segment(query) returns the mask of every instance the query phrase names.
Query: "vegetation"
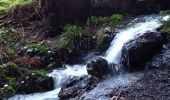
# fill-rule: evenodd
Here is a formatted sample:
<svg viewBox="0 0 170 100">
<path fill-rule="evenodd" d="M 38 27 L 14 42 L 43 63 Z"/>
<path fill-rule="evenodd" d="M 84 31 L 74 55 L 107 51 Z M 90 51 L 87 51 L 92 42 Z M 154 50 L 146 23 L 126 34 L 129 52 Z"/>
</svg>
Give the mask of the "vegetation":
<svg viewBox="0 0 170 100">
<path fill-rule="evenodd" d="M 16 17 L 17 20 L 11 20 L 15 17 L 10 17 L 9 20 L 5 18 L 5 25 L 1 19 L 0 20 L 0 35 L 0 76 L 0 99 L 8 97 L 17 94 L 15 93 L 20 93 L 25 92 L 21 88 L 27 87 L 28 82 L 34 83 L 42 77 L 46 77 L 46 75 L 50 69 L 61 67 L 61 64 L 66 63 L 70 61 L 70 63 L 73 57 L 82 53 L 82 52 L 89 52 L 89 50 L 94 50 L 99 47 L 102 46 L 106 36 L 108 35 L 104 27 L 110 26 L 113 28 L 121 21 L 123 20 L 123 16 L 118 14 L 114 14 L 109 17 L 93 16 L 89 18 L 86 25 L 78 26 L 80 25 L 65 25 L 63 28 L 63 32 L 59 35 L 51 38 L 46 38 L 45 29 L 38 17 L 42 16 L 38 14 L 34 8 L 35 5 L 24 5 L 20 6 L 20 4 L 24 4 L 33 2 L 33 0 L 0 0 L 0 14 L 4 14 L 6 12 L 11 15 L 15 15 L 21 17 Z M 28 20 L 23 20 L 28 14 Z M 9 10 L 12 8 L 15 8 L 16 5 L 16 9 Z M 20 12 L 22 15 L 20 16 Z M 29 11 L 27 12 L 24 11 Z"/>
<path fill-rule="evenodd" d="M 82 29 L 83 28 L 76 25 L 66 25 L 64 28 L 64 30 L 62 36 L 58 39 L 60 40 L 57 40 L 53 46 L 56 48 L 68 48 L 72 49 L 75 48 L 75 43 L 80 42 L 80 41 L 85 35 L 85 31 Z"/>
<path fill-rule="evenodd" d="M 115 24 L 123 20 L 123 16 L 119 14 L 113 14 L 112 16 L 108 17 L 94 16 L 90 17 L 87 22 L 87 25 L 92 25 L 90 24 L 95 25 L 99 25 L 108 24 L 106 25 L 111 24 Z"/>
<path fill-rule="evenodd" d="M 170 14 L 170 10 L 166 10 L 164 11 L 160 11 L 160 15 L 166 15 Z"/>
<path fill-rule="evenodd" d="M 26 46 L 25 47 L 27 56 L 28 55 L 36 55 L 34 54 L 38 55 L 41 55 L 45 53 L 45 51 L 46 53 L 48 49 L 43 42 L 38 42 L 40 43 L 33 43 Z"/>
<path fill-rule="evenodd" d="M 167 35 L 169 38 L 170 36 L 170 20 L 168 21 L 164 21 L 162 27 L 164 27 L 160 30 Z"/>
<path fill-rule="evenodd" d="M 0 3 L 0 14 L 3 14 L 13 7 L 14 7 L 19 4 L 28 3 L 29 3 L 33 0 L 1 0 Z"/>
</svg>

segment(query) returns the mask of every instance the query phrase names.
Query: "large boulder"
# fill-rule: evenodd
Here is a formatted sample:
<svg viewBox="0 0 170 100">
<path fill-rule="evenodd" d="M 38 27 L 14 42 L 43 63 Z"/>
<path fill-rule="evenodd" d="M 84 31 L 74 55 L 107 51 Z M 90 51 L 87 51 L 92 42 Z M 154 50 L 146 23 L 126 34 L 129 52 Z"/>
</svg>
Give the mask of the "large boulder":
<svg viewBox="0 0 170 100">
<path fill-rule="evenodd" d="M 18 84 L 18 88 L 17 93 L 25 93 L 23 94 L 27 93 L 26 94 L 30 93 L 41 92 L 49 91 L 53 89 L 54 89 L 54 83 L 52 77 L 44 76 L 45 75 L 40 75 L 32 73 L 33 74 L 24 78 L 26 79 L 24 79 Z"/>
<path fill-rule="evenodd" d="M 164 39 L 161 34 L 162 33 L 148 32 L 136 39 L 128 42 L 123 48 L 122 52 L 122 56 L 121 63 L 130 71 L 132 71 L 144 69 L 143 65 L 152 57 L 161 50 L 164 42 Z"/>
<path fill-rule="evenodd" d="M 61 90 L 58 95 L 60 99 L 64 100 L 68 100 L 72 98 L 75 98 L 80 96 L 84 93 L 91 90 L 97 85 L 98 81 L 98 79 L 89 75 L 85 75 L 85 76 L 78 77 L 74 77 L 67 80 L 62 87 Z"/>
<path fill-rule="evenodd" d="M 150 59 L 146 65 L 146 66 L 148 69 L 157 68 L 164 68 L 162 69 L 166 68 L 170 68 L 170 40 L 169 43 L 164 45 L 163 48 L 164 46 L 164 48 L 161 53 L 160 53 L 156 55 L 152 58 Z"/>
<path fill-rule="evenodd" d="M 97 58 L 95 59 L 97 60 L 93 60 L 87 64 L 87 70 L 88 74 L 89 74 L 98 78 L 102 78 L 104 76 L 108 74 L 108 70 L 109 66 L 108 62 L 103 58 L 101 57 Z"/>
</svg>

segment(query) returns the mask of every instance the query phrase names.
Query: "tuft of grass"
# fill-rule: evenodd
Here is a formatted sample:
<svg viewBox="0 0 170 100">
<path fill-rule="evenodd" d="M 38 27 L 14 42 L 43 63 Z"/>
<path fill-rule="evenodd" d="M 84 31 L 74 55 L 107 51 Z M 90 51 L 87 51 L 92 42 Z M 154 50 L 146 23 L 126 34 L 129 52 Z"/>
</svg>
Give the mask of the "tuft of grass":
<svg viewBox="0 0 170 100">
<path fill-rule="evenodd" d="M 13 7 L 19 4 L 31 3 L 33 1 L 31 0 L 0 0 L 0 14 L 3 14 Z"/>
<path fill-rule="evenodd" d="M 64 31 L 62 36 L 54 43 L 53 47 L 56 48 L 68 48 L 72 49 L 75 48 L 75 43 L 77 43 L 81 40 L 84 35 L 85 37 L 85 31 L 82 29 L 83 28 L 76 25 L 67 25 L 64 27 Z"/>
</svg>

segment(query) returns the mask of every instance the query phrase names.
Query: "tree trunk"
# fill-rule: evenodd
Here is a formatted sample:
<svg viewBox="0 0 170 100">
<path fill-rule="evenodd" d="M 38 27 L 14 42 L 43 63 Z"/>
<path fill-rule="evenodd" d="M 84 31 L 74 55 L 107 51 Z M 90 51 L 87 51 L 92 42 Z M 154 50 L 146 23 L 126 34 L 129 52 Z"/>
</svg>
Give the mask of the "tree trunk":
<svg viewBox="0 0 170 100">
<path fill-rule="evenodd" d="M 41 7 L 43 10 L 43 16 L 45 19 L 46 26 L 47 25 L 53 27 L 55 27 L 59 25 L 65 25 L 63 24 L 68 23 L 80 22 L 84 21 L 89 15 L 89 10 L 88 10 L 90 6 L 89 1 L 90 0 L 40 0 L 41 6 Z"/>
</svg>

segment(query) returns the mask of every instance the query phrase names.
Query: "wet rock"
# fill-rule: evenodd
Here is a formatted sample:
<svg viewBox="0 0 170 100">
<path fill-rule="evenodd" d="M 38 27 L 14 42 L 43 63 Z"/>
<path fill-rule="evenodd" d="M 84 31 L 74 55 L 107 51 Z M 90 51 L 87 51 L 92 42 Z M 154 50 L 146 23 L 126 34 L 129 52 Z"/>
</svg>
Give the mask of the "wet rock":
<svg viewBox="0 0 170 100">
<path fill-rule="evenodd" d="M 122 53 L 123 51 L 122 55 L 122 59 L 121 61 L 124 66 L 130 71 L 132 71 L 144 69 L 143 65 L 152 57 L 157 53 L 161 51 L 164 41 L 164 40 L 160 33 L 148 32 L 141 36 L 137 39 L 131 41 L 126 44 L 123 48 Z"/>
<path fill-rule="evenodd" d="M 97 60 L 92 60 L 91 62 L 87 64 L 87 70 L 88 74 L 89 74 L 96 77 L 101 78 L 105 75 L 109 74 L 108 73 L 109 64 L 108 63 L 105 59 L 100 57 L 100 58 L 95 59 Z"/>
<path fill-rule="evenodd" d="M 47 76 L 39 75 L 38 75 L 34 73 L 32 73 L 32 75 L 24 77 L 26 78 L 22 80 L 21 80 L 19 84 L 18 83 L 18 88 L 17 93 L 22 93 L 26 94 L 24 93 L 28 94 L 28 93 L 43 92 L 48 91 L 54 89 L 54 83 L 52 78 Z"/>
<path fill-rule="evenodd" d="M 91 90 L 97 85 L 98 81 L 98 79 L 94 77 L 89 75 L 85 75 L 85 76 L 78 77 L 74 77 L 67 80 L 64 84 L 61 89 L 61 91 L 60 91 L 58 96 L 63 100 L 67 100 L 73 98 L 79 97 L 80 96 L 84 93 Z"/>
<path fill-rule="evenodd" d="M 148 62 L 146 65 L 146 66 L 148 69 L 157 68 L 170 68 L 169 65 L 170 67 L 170 40 L 169 43 L 163 46 L 164 48 L 161 53 L 160 53 L 156 55 L 150 60 Z"/>
</svg>

